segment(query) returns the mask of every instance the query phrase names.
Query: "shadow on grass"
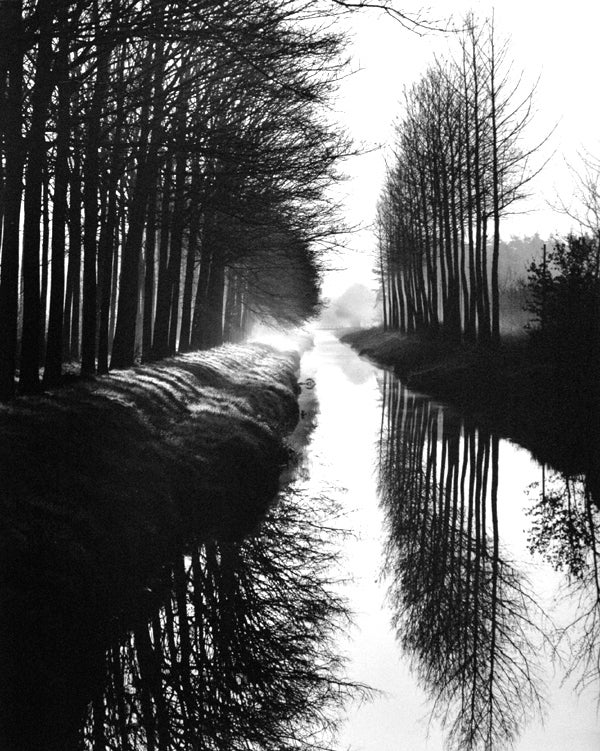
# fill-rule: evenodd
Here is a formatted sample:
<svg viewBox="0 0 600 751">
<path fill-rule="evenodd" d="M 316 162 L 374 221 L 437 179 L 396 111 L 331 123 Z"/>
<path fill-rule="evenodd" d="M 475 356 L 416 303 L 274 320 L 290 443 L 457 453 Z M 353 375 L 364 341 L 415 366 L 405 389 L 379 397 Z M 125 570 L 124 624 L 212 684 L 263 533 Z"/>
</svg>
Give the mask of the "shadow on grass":
<svg viewBox="0 0 600 751">
<path fill-rule="evenodd" d="M 254 528 L 278 492 L 279 474 L 288 457 L 282 439 L 297 421 L 295 356 L 256 346 L 228 346 L 118 373 L 40 396 L 20 399 L 0 409 L 0 454 L 3 466 L 0 541 L 0 584 L 2 616 L 0 630 L 0 738 L 3 749 L 64 749 L 73 746 L 73 736 L 93 690 L 93 677 L 102 665 L 104 648 L 112 631 L 155 604 L 165 586 L 165 572 L 182 547 L 218 534 L 222 540 L 238 540 Z"/>
</svg>

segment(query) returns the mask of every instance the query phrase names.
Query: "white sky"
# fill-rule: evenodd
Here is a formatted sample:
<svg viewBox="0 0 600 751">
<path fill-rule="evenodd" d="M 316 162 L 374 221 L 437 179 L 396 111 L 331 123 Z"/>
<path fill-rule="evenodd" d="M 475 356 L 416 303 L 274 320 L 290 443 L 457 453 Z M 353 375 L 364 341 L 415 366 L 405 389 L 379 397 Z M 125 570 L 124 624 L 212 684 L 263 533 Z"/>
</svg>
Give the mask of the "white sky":
<svg viewBox="0 0 600 751">
<path fill-rule="evenodd" d="M 503 0 L 494 8 L 498 38 L 510 37 L 510 58 L 514 61 L 515 75 L 525 72 L 523 91 L 539 80 L 535 97 L 536 114 L 527 143 L 533 146 L 555 127 L 555 131 L 540 158 L 541 163 L 550 156 L 550 161 L 531 187 L 533 195 L 527 205 L 523 204 L 518 209 L 529 213 L 504 220 L 502 235 L 508 239 L 511 234 L 531 235 L 538 231 L 542 236 L 567 231 L 573 223 L 547 205 L 556 203 L 557 193 L 568 203 L 573 187 L 565 160 L 577 167 L 577 152 L 583 150 L 600 155 L 600 100 L 597 81 L 600 71 L 600 47 L 597 40 L 600 23 L 600 4 L 589 0 L 572 0 L 568 3 L 536 0 Z M 399 115 L 403 88 L 418 79 L 434 56 L 454 47 L 452 36 L 432 33 L 422 36 L 411 33 L 383 13 L 363 11 L 354 14 L 351 51 L 357 72 L 342 84 L 338 102 L 339 118 L 354 139 L 375 151 L 347 161 L 345 170 L 350 178 L 344 187 L 348 223 L 367 225 L 372 222 L 384 174 L 384 147 L 391 142 L 393 119 Z M 324 284 L 324 296 L 337 296 L 356 280 L 375 287 L 372 271 L 375 243 L 372 233 L 366 230 L 350 238 L 347 251 L 330 263 L 344 271 L 329 271 Z M 448 0 L 431 3 L 430 17 L 441 18 L 454 14 L 458 22 L 469 7 L 481 15 L 490 14 L 494 3 Z M 416 10 L 421 4 L 406 0 L 402 7 Z"/>
</svg>

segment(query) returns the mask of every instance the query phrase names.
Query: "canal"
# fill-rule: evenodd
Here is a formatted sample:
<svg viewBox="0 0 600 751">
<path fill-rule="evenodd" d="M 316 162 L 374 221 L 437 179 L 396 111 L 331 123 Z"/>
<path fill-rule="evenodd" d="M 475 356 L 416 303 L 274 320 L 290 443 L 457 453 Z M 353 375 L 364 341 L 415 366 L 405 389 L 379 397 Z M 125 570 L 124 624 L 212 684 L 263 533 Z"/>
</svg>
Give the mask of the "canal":
<svg viewBox="0 0 600 751">
<path fill-rule="evenodd" d="M 354 751 L 437 750 L 445 747 L 528 751 L 572 748 L 583 751 L 600 749 L 599 698 L 600 613 L 596 534 L 600 517 L 586 498 L 584 478 L 566 478 L 536 463 L 526 450 L 496 436 L 440 404 L 407 390 L 393 375 L 364 360 L 327 331 L 315 331 L 315 345 L 302 358 L 302 419 L 313 427 L 305 459 L 303 484 L 308 495 L 331 495 L 342 510 L 335 522 L 344 530 L 342 575 L 354 625 L 338 644 L 348 657 L 348 676 L 377 690 L 371 701 L 355 702 L 348 709 L 335 747 Z"/>
<path fill-rule="evenodd" d="M 567 477 L 538 463 L 524 450 L 437 402 L 406 389 L 393 374 L 362 359 L 327 331 L 317 330 L 301 361 L 300 419 L 290 440 L 279 494 L 253 512 L 250 503 L 260 468 L 254 474 L 234 459 L 212 476 L 217 491 L 224 488 L 227 473 L 240 473 L 233 500 L 245 514 L 244 532 L 234 533 L 231 523 L 213 534 L 189 524 L 152 580 L 140 578 L 143 595 L 122 618 L 110 618 L 100 634 L 77 634 L 85 599 L 64 595 L 63 611 L 72 615 L 71 643 L 54 616 L 58 605 L 53 589 L 29 586 L 36 604 L 33 632 L 43 603 L 59 643 L 46 633 L 42 648 L 13 656 L 17 667 L 48 678 L 39 705 L 54 683 L 56 699 L 47 709 L 48 723 L 71 730 L 67 741 L 24 743 L 14 749 L 55 748 L 91 751 L 149 749 L 344 751 L 506 751 L 598 751 L 600 728 L 597 711 L 600 686 L 600 516 L 583 477 Z M 78 678 L 86 693 L 58 690 L 61 665 L 65 674 Z M 26 582 L 42 580 L 43 558 L 33 562 Z M 9 687 L 18 703 L 31 700 Z M 222 435 L 231 437 L 236 430 L 224 423 Z"/>
</svg>

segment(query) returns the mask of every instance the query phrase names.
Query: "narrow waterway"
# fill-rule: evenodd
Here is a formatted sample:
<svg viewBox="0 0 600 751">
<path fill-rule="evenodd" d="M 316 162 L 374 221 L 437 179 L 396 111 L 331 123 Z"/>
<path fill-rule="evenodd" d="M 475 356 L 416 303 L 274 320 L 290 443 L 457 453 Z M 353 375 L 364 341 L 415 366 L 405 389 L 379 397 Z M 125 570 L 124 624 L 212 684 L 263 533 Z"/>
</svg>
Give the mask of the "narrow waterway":
<svg viewBox="0 0 600 751">
<path fill-rule="evenodd" d="M 294 451 L 279 451 L 273 467 L 273 490 L 257 505 L 264 470 L 228 460 L 227 471 L 240 472 L 240 483 L 230 491 L 222 470 L 212 473 L 219 506 L 234 501 L 237 511 L 212 534 L 190 524 L 151 578 L 139 576 L 144 596 L 92 634 L 77 633 L 84 622 L 86 589 L 64 591 L 63 568 L 43 555 L 18 569 L 34 609 L 13 609 L 16 615 L 43 614 L 48 625 L 38 639 L 43 648 L 15 655 L 13 676 L 24 670 L 47 678 L 37 704 L 44 708 L 47 726 L 69 729 L 52 742 L 36 729 L 36 742 L 12 743 L 11 748 L 97 751 L 147 749 L 347 751 L 508 751 L 598 751 L 600 728 L 597 711 L 600 682 L 600 516 L 582 477 L 566 477 L 536 463 L 528 453 L 427 397 L 410 392 L 391 373 L 366 362 L 327 331 L 315 331 L 314 346 L 304 352 L 301 365 L 300 420 L 289 440 Z M 32 701 L 15 680 L 3 690 L 18 702 Z M 66 632 L 56 614 L 59 604 L 75 629 Z M 289 460 L 276 495 L 276 477 L 284 457 Z M 79 676 L 79 692 L 68 685 L 67 675 Z M 36 633 L 40 620 L 32 620 L 23 634 Z M 226 439 L 232 431 L 226 421 L 221 428 Z M 331 720 L 342 717 L 337 736 Z"/>
<path fill-rule="evenodd" d="M 354 629 L 339 645 L 349 657 L 348 676 L 378 690 L 372 701 L 350 706 L 336 747 L 349 751 L 438 750 L 448 745 L 458 748 L 597 751 L 600 746 L 600 724 L 596 708 L 599 695 L 600 616 L 596 534 L 599 514 L 591 512 L 580 478 L 565 478 L 537 464 L 527 451 L 489 433 L 431 400 L 408 391 L 391 374 L 367 363 L 327 331 L 316 331 L 314 347 L 302 356 L 302 420 L 315 425 L 306 459 L 306 485 L 312 494 L 329 494 L 341 503 L 344 513 L 337 523 L 350 532 L 344 543 L 344 590 L 354 614 Z"/>
</svg>

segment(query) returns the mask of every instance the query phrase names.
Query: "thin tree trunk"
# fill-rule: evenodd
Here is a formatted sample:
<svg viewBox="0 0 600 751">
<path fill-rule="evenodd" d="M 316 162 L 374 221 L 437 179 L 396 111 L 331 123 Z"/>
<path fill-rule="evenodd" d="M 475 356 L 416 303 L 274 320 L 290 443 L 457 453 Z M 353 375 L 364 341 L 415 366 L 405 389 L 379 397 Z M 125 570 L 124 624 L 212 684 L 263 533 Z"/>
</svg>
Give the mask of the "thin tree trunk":
<svg viewBox="0 0 600 751">
<path fill-rule="evenodd" d="M 81 372 L 85 375 L 93 375 L 96 371 L 97 297 L 97 251 L 99 160 L 102 108 L 105 100 L 107 87 L 107 71 L 109 51 L 105 42 L 99 46 L 97 53 L 97 68 L 91 105 L 87 120 L 87 137 L 83 176 L 83 195 L 84 217 L 83 240 L 83 287 L 81 349 Z M 94 9 L 96 32 L 99 37 L 98 6 L 95 0 Z"/>
<path fill-rule="evenodd" d="M 21 211 L 23 155 L 21 138 L 22 116 L 23 55 L 22 18 L 22 0 L 16 0 L 10 3 L 3 3 L 0 9 L 0 27 L 3 39 L 10 41 L 11 52 L 7 66 L 8 80 L 6 91 L 4 118 L 6 155 L 5 166 L 4 219 L 3 227 L 0 290 L 0 400 L 5 401 L 14 398 L 17 342 L 19 281 L 19 231 Z"/>
<path fill-rule="evenodd" d="M 99 304 L 98 358 L 97 367 L 98 373 L 103 374 L 108 373 L 110 328 L 110 317 L 112 286 L 112 273 L 115 250 L 115 240 L 117 225 L 117 187 L 119 167 L 115 156 L 109 169 L 106 217 L 101 228 L 98 250 L 99 262 L 98 270 Z"/>
<path fill-rule="evenodd" d="M 77 143 L 74 147 L 73 166 L 70 178 L 69 235 L 69 275 L 72 281 L 72 297 L 69 358 L 73 361 L 79 360 L 81 345 L 81 311 L 82 289 L 81 271 L 82 263 L 82 200 L 81 185 L 82 173 L 81 162 Z"/>
<path fill-rule="evenodd" d="M 207 330 L 206 348 L 218 346 L 223 343 L 223 312 L 225 281 L 225 269 L 223 261 L 218 254 L 213 253 L 208 287 L 207 300 Z"/>
<path fill-rule="evenodd" d="M 45 174 L 42 187 L 42 229 L 41 262 L 40 309 L 40 331 L 39 335 L 40 347 L 39 359 L 42 363 L 45 359 L 46 345 L 47 308 L 48 292 L 49 260 L 50 230 L 49 201 L 49 196 L 48 169 Z"/>
<path fill-rule="evenodd" d="M 185 186 L 187 155 L 181 149 L 176 158 L 174 199 L 172 221 L 172 229 L 170 237 L 169 267 L 168 272 L 170 287 L 169 304 L 170 312 L 167 350 L 168 356 L 176 352 L 179 315 L 179 307 L 181 280 L 181 269 L 184 228 Z"/>
<path fill-rule="evenodd" d="M 492 199 L 493 233 L 491 280 L 491 343 L 493 347 L 500 347 L 499 294 L 498 268 L 499 260 L 500 232 L 500 199 L 499 195 L 500 185 L 498 150 L 498 127 L 496 107 L 497 103 L 495 60 L 494 30 L 493 21 L 490 31 L 489 78 L 489 93 L 491 109 L 492 163 L 492 183 L 493 195 Z"/>
<path fill-rule="evenodd" d="M 212 252 L 209 228 L 212 222 L 212 217 L 205 215 L 203 225 L 201 246 L 202 250 L 200 268 L 192 323 L 191 342 L 191 349 L 196 350 L 204 347 L 206 335 L 207 323 L 208 289 L 208 285 L 211 271 L 212 259 Z"/>
<path fill-rule="evenodd" d="M 23 327 L 22 331 L 19 388 L 22 393 L 30 393 L 39 389 L 40 346 L 40 323 L 41 311 L 40 288 L 40 222 L 42 211 L 42 199 L 43 179 L 47 154 L 46 149 L 45 131 L 52 86 L 52 42 L 49 25 L 51 20 L 45 11 L 39 34 L 38 53 L 36 59 L 36 73 L 32 95 L 32 109 L 30 129 L 27 140 L 27 163 L 25 181 L 23 237 Z"/>
<path fill-rule="evenodd" d="M 183 353 L 189 351 L 191 346 L 191 325 L 193 285 L 196 264 L 200 230 L 201 208 L 198 202 L 200 171 L 199 165 L 197 164 L 193 168 L 191 191 L 191 211 L 185 269 L 185 274 L 183 294 L 180 338 L 179 349 Z"/>
<path fill-rule="evenodd" d="M 168 157 L 165 165 L 164 176 L 161 194 L 161 217 L 156 307 L 152 353 L 153 359 L 159 359 L 168 355 L 168 344 L 170 301 L 169 248 L 169 241 L 171 217 L 171 202 L 172 172 L 172 159 Z"/>
<path fill-rule="evenodd" d="M 98 330 L 98 372 L 102 374 L 108 373 L 111 341 L 111 311 L 112 307 L 114 258 L 118 251 L 117 243 L 119 212 L 118 201 L 118 186 L 121 175 L 123 156 L 121 142 L 124 137 L 123 121 L 124 91 L 123 81 L 125 60 L 123 53 L 119 56 L 116 86 L 117 90 L 116 115 L 112 145 L 112 152 L 107 160 L 106 209 L 101 227 L 98 250 L 99 325 Z"/>
<path fill-rule="evenodd" d="M 144 255 L 144 299 L 142 333 L 142 360 L 148 359 L 152 348 L 153 326 L 155 311 L 155 285 L 156 226 L 158 187 L 157 165 L 154 164 L 148 205 L 145 234 Z"/>
<path fill-rule="evenodd" d="M 53 386 L 60 382 L 62 371 L 63 341 L 63 309 L 65 266 L 65 250 L 67 211 L 67 194 L 69 178 L 68 162 L 70 113 L 69 102 L 68 38 L 65 30 L 66 14 L 63 9 L 60 16 L 60 25 L 63 32 L 60 39 L 57 61 L 58 103 L 56 133 L 56 157 L 54 169 L 54 189 L 52 221 L 51 281 L 47 347 L 44 372 L 44 385 Z"/>
<path fill-rule="evenodd" d="M 136 337 L 138 310 L 141 254 L 145 222 L 150 192 L 150 183 L 155 173 L 154 161 L 155 157 L 156 141 L 160 132 L 162 111 L 162 96 L 155 96 L 152 112 L 154 124 L 150 138 L 150 108 L 153 92 L 157 92 L 162 85 L 163 65 L 163 55 L 162 42 L 158 42 L 155 55 L 150 44 L 146 56 L 146 65 L 152 68 L 151 62 L 154 58 L 154 75 L 144 87 L 146 91 L 141 112 L 141 129 L 137 168 L 132 201 L 129 213 L 129 228 L 122 254 L 119 297 L 116 326 L 111 363 L 112 368 L 126 368 L 133 365 L 135 358 Z"/>
</svg>

